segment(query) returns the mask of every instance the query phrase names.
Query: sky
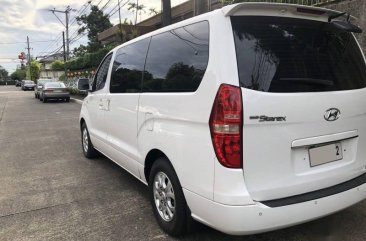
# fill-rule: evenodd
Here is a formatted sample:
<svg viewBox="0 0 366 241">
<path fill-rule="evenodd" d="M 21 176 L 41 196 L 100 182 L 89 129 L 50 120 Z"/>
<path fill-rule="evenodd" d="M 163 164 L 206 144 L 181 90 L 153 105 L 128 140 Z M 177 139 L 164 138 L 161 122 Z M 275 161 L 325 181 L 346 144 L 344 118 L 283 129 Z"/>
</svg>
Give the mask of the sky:
<svg viewBox="0 0 366 241">
<path fill-rule="evenodd" d="M 64 27 L 57 18 L 49 9 L 65 10 L 68 5 L 73 9 L 70 14 L 70 38 L 75 40 L 70 46 L 70 50 L 82 44 L 86 44 L 87 40 L 86 36 L 82 37 L 77 35 L 77 31 L 79 27 L 75 19 L 76 16 L 90 12 L 90 6 L 86 3 L 90 0 L 0 0 L 0 65 L 6 69 L 11 75 L 21 63 L 18 59 L 19 52 L 27 52 L 26 47 L 26 40 L 28 35 L 31 49 L 31 56 L 35 57 L 40 56 L 44 56 L 58 50 L 62 45 L 62 31 L 66 31 Z M 148 9 L 153 8 L 160 12 L 161 8 L 161 0 L 139 0 L 139 4 L 146 6 L 146 13 L 142 12 L 138 19 L 140 21 L 150 17 Z M 91 0 L 92 5 L 97 5 L 102 8 L 105 14 L 114 13 L 119 0 Z M 129 4 L 126 4 L 121 10 L 122 19 L 126 18 L 134 21 L 134 14 L 127 10 Z M 119 23 L 117 11 L 110 19 L 113 25 Z M 187 0 L 171 0 L 172 7 L 186 1 Z M 64 22 L 65 14 L 60 13 L 56 13 L 59 18 Z M 122 5 L 128 0 L 120 0 Z M 137 0 L 129 0 L 135 4 Z"/>
</svg>

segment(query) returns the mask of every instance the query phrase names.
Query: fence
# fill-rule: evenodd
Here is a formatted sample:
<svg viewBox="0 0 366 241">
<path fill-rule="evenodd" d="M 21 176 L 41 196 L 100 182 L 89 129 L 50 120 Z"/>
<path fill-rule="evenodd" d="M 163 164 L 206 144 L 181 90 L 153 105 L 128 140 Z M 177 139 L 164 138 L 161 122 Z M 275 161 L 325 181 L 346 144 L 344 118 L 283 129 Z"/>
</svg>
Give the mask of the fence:
<svg viewBox="0 0 366 241">
<path fill-rule="evenodd" d="M 15 85 L 15 81 L 11 80 L 3 81 L 0 80 L 0 85 Z"/>
</svg>

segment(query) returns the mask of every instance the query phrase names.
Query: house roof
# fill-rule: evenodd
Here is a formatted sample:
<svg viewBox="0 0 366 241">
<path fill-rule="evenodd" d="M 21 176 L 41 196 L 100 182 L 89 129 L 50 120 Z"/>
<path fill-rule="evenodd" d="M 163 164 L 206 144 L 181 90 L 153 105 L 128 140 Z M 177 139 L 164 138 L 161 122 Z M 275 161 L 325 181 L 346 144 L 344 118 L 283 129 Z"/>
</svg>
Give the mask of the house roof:
<svg viewBox="0 0 366 241">
<path fill-rule="evenodd" d="M 56 60 L 63 60 L 63 53 L 56 53 L 48 56 L 46 56 L 40 60 L 38 61 L 41 63 L 51 63 L 55 61 Z"/>
</svg>

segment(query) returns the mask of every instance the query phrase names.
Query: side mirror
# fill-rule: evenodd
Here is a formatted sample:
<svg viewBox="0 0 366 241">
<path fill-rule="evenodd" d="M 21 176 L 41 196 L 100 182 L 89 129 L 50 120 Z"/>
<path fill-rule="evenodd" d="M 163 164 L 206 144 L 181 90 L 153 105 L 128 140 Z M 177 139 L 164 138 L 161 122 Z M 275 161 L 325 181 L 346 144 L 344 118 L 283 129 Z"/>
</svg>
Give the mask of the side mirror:
<svg viewBox="0 0 366 241">
<path fill-rule="evenodd" d="M 78 90 L 87 91 L 90 89 L 89 80 L 84 80 L 86 81 L 79 81 L 78 83 L 78 87 L 77 85 Z"/>
</svg>

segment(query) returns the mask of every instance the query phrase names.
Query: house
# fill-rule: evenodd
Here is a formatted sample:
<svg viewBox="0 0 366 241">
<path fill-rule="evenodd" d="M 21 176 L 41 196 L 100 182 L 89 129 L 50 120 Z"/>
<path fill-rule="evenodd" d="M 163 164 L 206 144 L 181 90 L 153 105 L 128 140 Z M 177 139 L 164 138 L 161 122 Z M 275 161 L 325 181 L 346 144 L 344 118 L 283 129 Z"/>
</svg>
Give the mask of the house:
<svg viewBox="0 0 366 241">
<path fill-rule="evenodd" d="M 57 79 L 57 81 L 60 77 L 60 76 L 64 74 L 64 71 L 54 70 L 51 69 L 51 65 L 54 61 L 59 60 L 63 61 L 64 60 L 63 55 L 62 53 L 56 53 L 48 56 L 46 56 L 40 60 L 39 61 L 40 65 L 41 63 L 40 79 Z"/>
</svg>

